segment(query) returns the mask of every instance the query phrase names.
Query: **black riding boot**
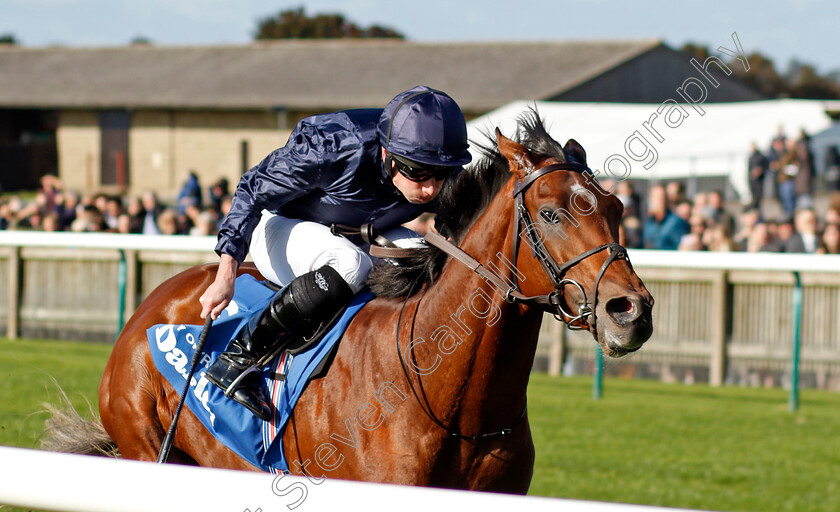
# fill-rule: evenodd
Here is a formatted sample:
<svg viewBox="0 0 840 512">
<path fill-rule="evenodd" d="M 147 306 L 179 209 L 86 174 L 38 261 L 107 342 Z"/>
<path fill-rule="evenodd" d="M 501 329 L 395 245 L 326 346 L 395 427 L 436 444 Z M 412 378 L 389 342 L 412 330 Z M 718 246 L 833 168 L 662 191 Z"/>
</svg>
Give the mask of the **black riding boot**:
<svg viewBox="0 0 840 512">
<path fill-rule="evenodd" d="M 208 369 L 205 374 L 208 380 L 225 391 L 226 395 L 245 406 L 258 417 L 266 421 L 271 420 L 271 407 L 260 382 L 261 368 L 256 367 L 258 360 L 270 353 L 288 340 L 316 327 L 349 303 L 353 296 L 353 292 L 341 276 L 331 266 L 326 266 L 298 277 L 274 296 L 266 309 L 260 314 L 253 317 L 241 330 L 227 348 Z"/>
</svg>

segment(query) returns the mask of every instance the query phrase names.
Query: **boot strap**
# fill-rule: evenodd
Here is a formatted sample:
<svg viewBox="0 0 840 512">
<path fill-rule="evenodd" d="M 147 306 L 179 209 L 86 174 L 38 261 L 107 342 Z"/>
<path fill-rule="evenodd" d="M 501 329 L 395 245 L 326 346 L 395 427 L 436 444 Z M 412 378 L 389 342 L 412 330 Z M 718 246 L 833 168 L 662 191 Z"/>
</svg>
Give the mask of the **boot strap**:
<svg viewBox="0 0 840 512">
<path fill-rule="evenodd" d="M 250 357 L 232 356 L 225 352 L 224 352 L 219 355 L 218 359 L 224 362 L 229 366 L 237 370 L 244 370 L 250 367 L 255 365 L 255 359 Z"/>
<path fill-rule="evenodd" d="M 226 396 L 231 397 L 236 390 L 242 385 L 242 382 L 246 376 L 254 372 L 261 372 L 263 367 L 264 367 L 284 349 L 285 345 L 281 343 L 277 343 L 270 352 L 259 359 L 259 360 L 248 365 L 241 365 L 240 367 L 238 362 L 231 361 L 231 365 L 243 370 L 241 374 L 235 378 L 225 391 Z M 231 358 L 225 358 L 229 360 Z"/>
<path fill-rule="evenodd" d="M 244 378 L 252 373 L 261 371 L 261 367 L 259 367 L 257 363 L 252 365 L 244 368 L 244 370 L 235 378 L 224 392 L 225 395 L 230 398 L 238 388 L 243 387 L 242 382 Z"/>
</svg>

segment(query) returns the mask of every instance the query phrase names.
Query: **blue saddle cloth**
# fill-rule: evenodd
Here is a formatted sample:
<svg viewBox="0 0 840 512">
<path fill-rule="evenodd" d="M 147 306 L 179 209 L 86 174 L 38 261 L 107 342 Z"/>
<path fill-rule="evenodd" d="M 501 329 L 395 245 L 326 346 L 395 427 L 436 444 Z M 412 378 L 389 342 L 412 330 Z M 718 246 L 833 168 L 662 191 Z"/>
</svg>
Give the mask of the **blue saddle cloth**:
<svg viewBox="0 0 840 512">
<path fill-rule="evenodd" d="M 282 435 L 293 408 L 304 390 L 311 374 L 339 340 L 355 314 L 375 296 L 365 289 L 356 296 L 336 324 L 316 346 L 295 355 L 284 352 L 278 355 L 262 372 L 262 381 L 274 405 L 274 421 L 262 421 L 242 405 L 226 397 L 221 389 L 209 382 L 204 375 L 205 371 L 252 316 L 262 311 L 268 304 L 275 292 L 248 274 L 237 277 L 233 301 L 214 322 L 204 348 L 204 352 L 193 376 L 185 404 L 217 439 L 244 459 L 267 472 L 278 473 L 289 469 L 283 448 Z M 178 393 L 182 392 L 202 326 L 157 324 L 146 331 L 155 366 Z M 275 374 L 286 377 L 274 378 Z"/>
</svg>

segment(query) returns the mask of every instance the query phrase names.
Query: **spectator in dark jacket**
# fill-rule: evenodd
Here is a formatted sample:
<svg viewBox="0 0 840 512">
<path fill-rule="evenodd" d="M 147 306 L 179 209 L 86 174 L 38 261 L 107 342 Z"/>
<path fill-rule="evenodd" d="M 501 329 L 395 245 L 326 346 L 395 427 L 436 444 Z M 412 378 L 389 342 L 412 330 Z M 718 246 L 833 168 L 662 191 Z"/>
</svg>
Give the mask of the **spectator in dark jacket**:
<svg viewBox="0 0 840 512">
<path fill-rule="evenodd" d="M 59 229 L 62 231 L 68 230 L 77 216 L 77 209 L 80 199 L 78 194 L 73 192 L 64 192 L 60 201 L 58 201 L 58 211 Z"/>
<path fill-rule="evenodd" d="M 178 197 L 178 214 L 183 215 L 187 207 L 191 205 L 201 207 L 202 203 L 202 191 L 196 173 L 192 170 L 188 175 Z"/>
<path fill-rule="evenodd" d="M 814 161 L 813 154 L 810 148 L 810 139 L 806 132 L 802 129 L 800 137 L 795 143 L 794 148 L 798 165 L 799 171 L 794 178 L 794 191 L 796 195 L 796 206 L 800 208 L 810 208 L 813 206 L 812 191 L 812 184 L 814 173 Z"/>
<path fill-rule="evenodd" d="M 800 208 L 796 213 L 794 223 L 796 232 L 789 237 L 785 242 L 785 252 L 790 253 L 815 253 L 819 245 L 819 239 L 816 228 L 816 217 L 813 210 L 806 208 Z"/>
<path fill-rule="evenodd" d="M 749 207 L 760 209 L 761 203 L 763 196 L 764 180 L 769 168 L 769 161 L 765 155 L 761 153 L 757 146 L 754 142 L 752 145 L 752 151 L 748 161 L 750 190 L 752 195 L 752 201 Z"/>
<path fill-rule="evenodd" d="M 208 189 L 208 198 L 209 206 L 216 214 L 220 216 L 223 198 L 229 195 L 229 184 L 227 178 L 221 178 L 213 183 Z"/>
<path fill-rule="evenodd" d="M 824 158 L 825 170 L 824 176 L 826 185 L 829 190 L 835 191 L 840 190 L 840 150 L 837 145 L 832 145 L 826 150 Z"/>
</svg>

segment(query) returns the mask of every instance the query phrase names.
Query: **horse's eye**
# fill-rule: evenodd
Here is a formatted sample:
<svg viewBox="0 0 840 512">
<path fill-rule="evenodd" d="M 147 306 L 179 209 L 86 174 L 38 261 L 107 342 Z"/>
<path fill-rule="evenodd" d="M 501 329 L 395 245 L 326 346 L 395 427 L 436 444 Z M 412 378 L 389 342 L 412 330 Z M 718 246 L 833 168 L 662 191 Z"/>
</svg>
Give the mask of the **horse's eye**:
<svg viewBox="0 0 840 512">
<path fill-rule="evenodd" d="M 554 211 L 547 208 L 543 208 L 539 210 L 539 216 L 546 222 L 552 224 L 556 224 L 559 220 L 557 216 L 555 215 Z"/>
</svg>

